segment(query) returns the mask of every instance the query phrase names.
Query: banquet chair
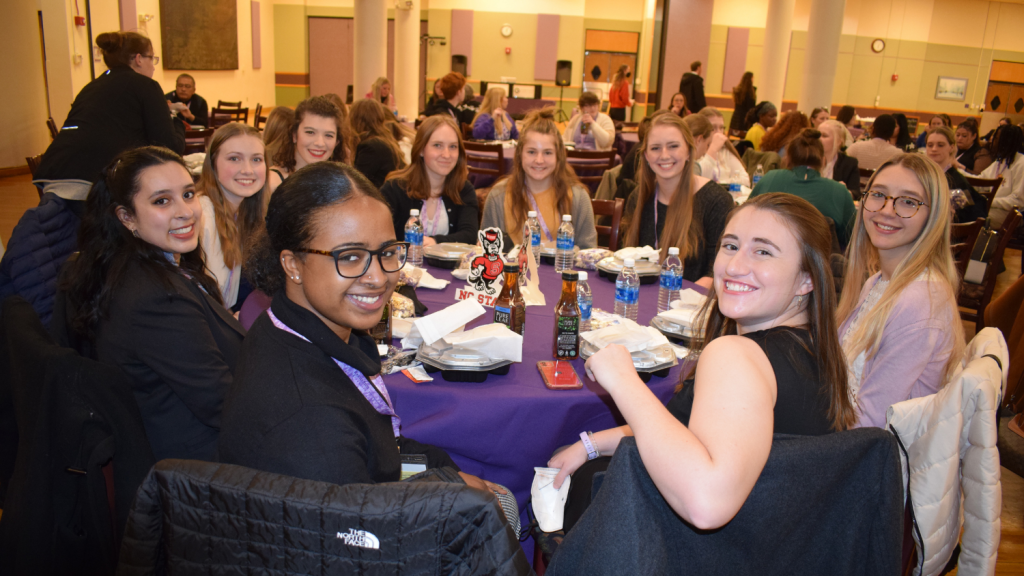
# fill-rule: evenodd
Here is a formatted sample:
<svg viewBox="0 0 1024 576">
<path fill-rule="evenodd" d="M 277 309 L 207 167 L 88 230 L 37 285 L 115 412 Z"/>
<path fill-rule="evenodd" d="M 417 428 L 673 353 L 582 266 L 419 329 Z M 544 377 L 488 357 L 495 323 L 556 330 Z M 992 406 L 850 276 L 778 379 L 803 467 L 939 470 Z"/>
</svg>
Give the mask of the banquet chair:
<svg viewBox="0 0 1024 576">
<path fill-rule="evenodd" d="M 51 138 L 51 139 L 55 139 L 58 135 L 59 131 L 52 117 L 48 117 L 46 122 Z"/>
<path fill-rule="evenodd" d="M 610 225 L 595 225 L 598 236 L 608 236 L 608 250 L 615 251 L 619 249 L 620 229 L 624 205 L 624 201 L 621 197 L 613 200 L 592 200 L 593 212 L 595 216 L 610 216 L 611 220 Z"/>
<path fill-rule="evenodd" d="M 862 168 L 858 168 L 860 177 L 861 190 L 865 192 L 867 191 L 867 185 L 874 173 L 874 169 Z"/>
<path fill-rule="evenodd" d="M 993 179 L 987 179 L 965 176 L 966 181 L 985 197 L 987 202 L 986 214 L 990 209 L 993 201 L 1000 186 L 1003 181 L 1003 177 L 999 176 Z"/>
<path fill-rule="evenodd" d="M 473 134 L 472 125 L 464 122 L 460 123 L 462 136 L 464 140 L 469 140 L 473 139 Z"/>
<path fill-rule="evenodd" d="M 268 116 L 262 114 L 263 109 L 262 105 L 258 103 L 256 107 L 253 119 L 254 123 L 254 127 L 258 130 L 261 130 L 261 125 L 267 122 Z"/>
<path fill-rule="evenodd" d="M 499 178 L 505 174 L 504 146 L 500 143 L 490 144 L 466 141 L 464 145 L 467 157 L 467 166 L 469 174 L 469 179 L 477 189 L 488 188 Z M 481 204 L 480 209 L 482 215 L 483 208 Z"/>
<path fill-rule="evenodd" d="M 26 157 L 26 162 L 32 176 L 34 177 L 37 170 L 42 160 L 43 154 L 42 154 L 31 157 Z M 37 185 L 36 187 L 40 199 L 42 199 L 43 194 L 43 190 L 42 186 Z"/>
<path fill-rule="evenodd" d="M 590 191 L 590 196 L 594 196 L 605 172 L 614 166 L 617 153 L 614 149 L 606 151 L 586 150 L 567 150 L 566 154 L 568 163 L 579 179 Z"/>
<path fill-rule="evenodd" d="M 219 100 L 216 108 L 241 108 L 242 101 L 230 102 Z"/>
<path fill-rule="evenodd" d="M 200 130 L 186 129 L 186 145 L 182 155 L 205 152 L 208 148 L 209 143 L 212 138 L 214 131 L 213 129 Z"/>
<path fill-rule="evenodd" d="M 1022 215 L 1019 207 L 1014 207 L 1007 216 L 1002 227 L 998 232 L 998 242 L 986 269 L 983 282 L 979 285 L 963 281 L 957 303 L 959 307 L 969 309 L 960 311 L 961 320 L 975 321 L 977 331 L 981 331 L 985 326 L 984 312 L 992 297 L 1003 258 L 1004 252 L 1012 236 L 1013 232 L 1021 221 Z"/>
<path fill-rule="evenodd" d="M 1020 476 L 1024 476 L 1024 431 L 1021 413 L 1024 409 L 1024 347 L 1024 277 L 1021 277 L 1001 295 L 990 303 L 985 312 L 986 325 L 1000 330 L 1005 337 L 1010 355 L 1007 384 L 1003 399 L 997 445 L 1000 457 L 1000 464 Z"/>
<path fill-rule="evenodd" d="M 974 222 L 966 223 L 955 223 L 951 225 L 951 248 L 959 276 L 963 278 L 970 260 L 971 254 L 981 230 L 984 226 L 985 220 L 982 218 L 977 218 Z"/>
<path fill-rule="evenodd" d="M 248 108 L 221 108 L 217 107 L 210 112 L 209 121 L 209 128 L 215 128 L 233 122 L 239 122 L 244 124 L 248 122 Z"/>
</svg>

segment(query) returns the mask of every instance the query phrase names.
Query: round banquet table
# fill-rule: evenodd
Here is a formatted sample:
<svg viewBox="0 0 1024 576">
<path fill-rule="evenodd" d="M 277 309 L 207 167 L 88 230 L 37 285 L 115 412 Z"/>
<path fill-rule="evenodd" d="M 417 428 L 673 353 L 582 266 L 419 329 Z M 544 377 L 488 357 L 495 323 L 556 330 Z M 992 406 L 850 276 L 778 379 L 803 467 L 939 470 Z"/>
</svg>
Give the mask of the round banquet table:
<svg viewBox="0 0 1024 576">
<path fill-rule="evenodd" d="M 600 385 L 586 378 L 583 360 L 571 361 L 584 386 L 577 390 L 551 390 L 545 387 L 537 367 L 537 361 L 551 360 L 554 328 L 553 310 L 560 296 L 561 281 L 553 266 L 541 264 L 539 286 L 546 299 L 546 306 L 527 306 L 522 363 L 514 363 L 506 376 L 489 375 L 483 383 L 459 383 L 442 380 L 440 372 L 432 374 L 434 381 L 417 384 L 401 373 L 384 376 L 384 380 L 402 422 L 402 435 L 445 449 L 463 471 L 506 486 L 513 491 L 520 508 L 522 527 L 529 525 L 525 512 L 535 467 L 544 467 L 555 448 L 575 442 L 582 431 L 598 431 L 626 423 Z M 452 281 L 444 290 L 417 289 L 417 296 L 433 313 L 453 304 L 457 287 L 465 287 L 465 282 L 452 277 L 450 271 L 427 266 L 433 277 Z M 614 311 L 614 283 L 591 271 L 589 280 L 595 307 L 610 312 Z M 684 367 L 681 361 L 665 378 L 653 377 L 647 384 L 663 404 L 670 399 Z M 641 285 L 638 321 L 645 326 L 657 312 L 658 284 Z M 468 325 L 467 330 L 493 321 L 493 308 L 487 308 L 485 314 Z M 694 284 L 684 281 L 684 287 L 706 292 Z M 531 558 L 532 544 L 530 540 L 525 546 L 527 555 Z"/>
</svg>

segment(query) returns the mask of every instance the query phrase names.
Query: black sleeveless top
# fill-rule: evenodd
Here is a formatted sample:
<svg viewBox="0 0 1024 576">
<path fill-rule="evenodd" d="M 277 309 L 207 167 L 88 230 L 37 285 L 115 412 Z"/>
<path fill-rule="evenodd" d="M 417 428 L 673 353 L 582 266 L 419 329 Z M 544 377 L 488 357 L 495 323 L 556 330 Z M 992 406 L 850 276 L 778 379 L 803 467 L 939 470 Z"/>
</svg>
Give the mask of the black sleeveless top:
<svg viewBox="0 0 1024 576">
<path fill-rule="evenodd" d="M 828 411 L 829 404 L 827 390 L 819 380 L 809 332 L 801 328 L 781 326 L 743 335 L 757 343 L 765 353 L 770 362 L 777 380 L 777 398 L 774 410 L 774 433 L 802 435 L 824 435 L 832 432 Z M 694 382 L 692 378 L 685 381 L 681 390 L 673 396 L 667 405 L 669 412 L 684 424 L 688 425 L 694 399 Z"/>
</svg>

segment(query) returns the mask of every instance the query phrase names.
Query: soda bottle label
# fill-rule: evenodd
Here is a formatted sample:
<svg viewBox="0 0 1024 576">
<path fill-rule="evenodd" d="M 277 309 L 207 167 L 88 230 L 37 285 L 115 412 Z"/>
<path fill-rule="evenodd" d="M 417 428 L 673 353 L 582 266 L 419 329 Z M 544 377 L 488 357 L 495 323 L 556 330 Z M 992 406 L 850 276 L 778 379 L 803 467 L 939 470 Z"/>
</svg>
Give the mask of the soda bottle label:
<svg viewBox="0 0 1024 576">
<path fill-rule="evenodd" d="M 579 317 L 573 316 L 561 316 L 556 318 L 556 356 L 561 359 L 575 359 L 578 353 L 579 337 Z"/>
<path fill-rule="evenodd" d="M 557 250 L 572 250 L 574 247 L 574 239 L 569 237 L 565 237 L 559 236 L 557 240 Z M 539 243 L 539 235 L 535 237 L 538 238 Z"/>
<path fill-rule="evenodd" d="M 531 236 L 531 246 L 535 247 L 541 245 L 541 235 L 539 231 L 534 231 Z"/>
<path fill-rule="evenodd" d="M 586 321 L 590 320 L 591 316 L 592 308 L 592 303 L 589 302 L 579 301 L 580 317 L 581 321 Z"/>
</svg>

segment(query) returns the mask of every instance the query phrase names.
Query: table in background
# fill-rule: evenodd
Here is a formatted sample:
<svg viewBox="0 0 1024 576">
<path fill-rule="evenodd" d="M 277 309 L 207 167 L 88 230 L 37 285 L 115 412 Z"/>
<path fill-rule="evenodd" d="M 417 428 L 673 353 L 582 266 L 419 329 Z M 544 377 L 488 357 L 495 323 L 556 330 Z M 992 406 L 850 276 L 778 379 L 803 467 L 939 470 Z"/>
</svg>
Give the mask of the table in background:
<svg viewBox="0 0 1024 576">
<path fill-rule="evenodd" d="M 484 383 L 456 383 L 443 380 L 440 373 L 433 374 L 434 381 L 417 384 L 400 373 L 383 377 L 397 412 L 401 416 L 403 435 L 445 449 L 464 471 L 506 486 L 513 491 L 521 510 L 523 526 L 527 525 L 525 505 L 529 497 L 535 466 L 545 466 L 555 448 L 577 441 L 581 431 L 597 431 L 625 424 L 609 396 L 597 383 L 586 379 L 583 360 L 571 361 L 584 384 L 583 389 L 553 391 L 545 387 L 536 365 L 539 360 L 552 360 L 554 319 L 553 310 L 561 292 L 561 281 L 551 265 L 540 265 L 540 287 L 546 298 L 546 306 L 527 306 L 522 363 L 513 364 L 507 376 L 490 375 Z M 452 305 L 457 288 L 466 284 L 452 277 L 450 271 L 427 267 L 434 277 L 453 280 L 445 290 L 417 289 L 417 297 L 429 307 L 428 314 Z M 591 272 L 589 281 L 594 297 L 594 307 L 611 312 L 614 308 L 614 283 Z M 682 362 L 663 378 L 653 377 L 647 385 L 664 404 L 671 398 L 683 368 Z M 641 285 L 638 321 L 645 326 L 657 312 L 658 284 Z M 466 328 L 493 322 L 493 309 L 489 308 L 485 314 Z M 684 288 L 697 286 L 684 281 Z"/>
</svg>

